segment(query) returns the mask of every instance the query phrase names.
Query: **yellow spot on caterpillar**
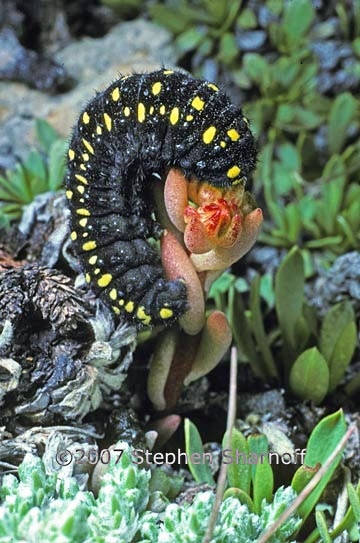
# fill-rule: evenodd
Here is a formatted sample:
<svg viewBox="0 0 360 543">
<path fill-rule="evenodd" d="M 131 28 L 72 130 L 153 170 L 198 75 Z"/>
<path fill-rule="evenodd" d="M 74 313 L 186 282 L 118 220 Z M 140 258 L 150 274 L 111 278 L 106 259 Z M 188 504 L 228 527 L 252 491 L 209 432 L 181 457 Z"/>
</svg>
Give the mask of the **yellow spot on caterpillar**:
<svg viewBox="0 0 360 543">
<path fill-rule="evenodd" d="M 105 287 L 109 285 L 112 280 L 112 275 L 110 274 L 104 274 L 99 278 L 97 282 L 100 287 Z"/>
<path fill-rule="evenodd" d="M 163 73 L 165 75 L 173 74 L 175 72 L 172 70 L 164 70 Z"/>
<path fill-rule="evenodd" d="M 84 238 L 88 237 L 89 233 L 88 232 L 84 232 L 82 235 L 83 239 Z"/>
<path fill-rule="evenodd" d="M 203 134 L 203 140 L 205 144 L 209 144 L 214 138 L 216 134 L 217 130 L 215 126 L 210 126 Z"/>
<path fill-rule="evenodd" d="M 161 82 L 155 82 L 152 87 L 152 91 L 153 95 L 158 95 L 160 93 L 162 86 Z"/>
<path fill-rule="evenodd" d="M 79 181 L 86 185 L 88 184 L 87 181 L 87 179 L 83 176 L 79 174 L 75 174 L 75 178 Z"/>
<path fill-rule="evenodd" d="M 124 114 L 126 117 L 130 116 L 130 114 L 131 112 L 129 107 L 127 105 L 124 109 Z"/>
<path fill-rule="evenodd" d="M 98 125 L 96 128 L 96 133 L 99 135 L 103 134 L 102 133 L 102 127 Z"/>
<path fill-rule="evenodd" d="M 94 241 L 89 241 L 84 244 L 83 244 L 82 248 L 84 251 L 88 251 L 93 250 L 96 248 L 96 242 Z"/>
<path fill-rule="evenodd" d="M 85 275 L 85 279 L 87 283 L 90 283 L 91 279 L 90 275 L 88 274 L 90 273 L 86 273 Z"/>
<path fill-rule="evenodd" d="M 115 301 L 117 297 L 117 292 L 115 288 L 114 288 L 110 290 L 109 296 L 110 298 Z"/>
<path fill-rule="evenodd" d="M 94 149 L 93 147 L 86 139 L 82 138 L 82 141 L 87 150 L 92 154 L 94 154 Z"/>
<path fill-rule="evenodd" d="M 82 117 L 84 124 L 88 124 L 90 120 L 90 118 L 87 112 L 84 112 Z"/>
<path fill-rule="evenodd" d="M 123 306 L 125 302 L 124 301 L 123 299 L 120 299 L 118 303 L 119 303 L 120 306 Z"/>
<path fill-rule="evenodd" d="M 90 265 L 95 265 L 97 261 L 98 257 L 97 255 L 94 255 L 90 257 L 88 261 Z"/>
<path fill-rule="evenodd" d="M 167 112 L 166 111 L 165 105 L 161 105 L 159 109 L 160 114 L 163 115 Z"/>
<path fill-rule="evenodd" d="M 86 166 L 84 164 L 80 164 L 80 169 L 84 171 L 86 171 Z"/>
<path fill-rule="evenodd" d="M 224 148 L 226 147 L 226 142 L 225 141 L 221 141 L 220 144 L 221 147 Z"/>
<path fill-rule="evenodd" d="M 150 106 L 149 110 L 149 114 L 152 115 L 154 112 L 154 106 Z"/>
<path fill-rule="evenodd" d="M 66 193 L 66 197 L 70 200 L 73 196 L 73 192 L 71 190 L 67 190 Z"/>
<path fill-rule="evenodd" d="M 125 310 L 130 313 L 133 312 L 134 308 L 134 302 L 130 301 L 125 305 Z M 119 302 L 120 304 L 120 301 Z"/>
<path fill-rule="evenodd" d="M 143 322 L 143 324 L 148 325 L 151 321 L 151 316 L 147 314 L 146 315 L 145 308 L 142 306 L 140 306 L 137 311 L 137 315 L 136 313 L 137 318 Z"/>
<path fill-rule="evenodd" d="M 231 129 L 227 131 L 227 135 L 229 136 L 232 141 L 237 141 L 240 137 L 239 133 L 234 129 Z"/>
<path fill-rule="evenodd" d="M 160 311 L 160 317 L 163 319 L 167 319 L 172 317 L 173 315 L 173 311 L 170 309 L 163 307 Z"/>
<path fill-rule="evenodd" d="M 118 315 L 120 315 L 120 311 L 118 307 L 114 306 L 112 306 L 113 311 Z"/>
<path fill-rule="evenodd" d="M 77 234 L 74 230 L 72 233 L 71 231 L 70 237 L 74 242 L 77 238 Z"/>
<path fill-rule="evenodd" d="M 187 115 L 186 117 L 186 121 L 192 121 L 194 119 L 193 115 L 189 114 L 191 115 Z"/>
<path fill-rule="evenodd" d="M 118 87 L 117 87 L 112 91 L 111 95 L 114 102 L 115 100 L 115 102 L 119 100 L 120 96 L 120 92 Z"/>
<path fill-rule="evenodd" d="M 96 268 L 94 271 L 94 275 L 98 275 L 100 272 L 101 271 L 100 268 Z"/>
<path fill-rule="evenodd" d="M 87 218 L 83 218 L 79 220 L 79 225 L 82 227 L 86 227 L 88 220 Z"/>
<path fill-rule="evenodd" d="M 88 153 L 84 153 L 83 152 L 82 157 L 85 162 L 88 161 L 89 161 L 89 155 Z"/>
<path fill-rule="evenodd" d="M 75 157 L 75 152 L 71 149 L 68 150 L 68 155 L 71 162 Z"/>
<path fill-rule="evenodd" d="M 145 119 L 145 115 L 146 113 L 144 104 L 140 102 L 138 105 L 138 120 L 141 124 Z"/>
<path fill-rule="evenodd" d="M 84 198 L 80 198 L 79 201 L 80 203 L 84 203 L 85 202 Z"/>
<path fill-rule="evenodd" d="M 227 176 L 231 179 L 236 178 L 240 173 L 241 169 L 237 166 L 234 166 L 227 171 Z"/>
<path fill-rule="evenodd" d="M 79 185 L 75 188 L 77 188 L 77 190 L 80 194 L 84 194 L 85 188 L 83 185 Z"/>
<path fill-rule="evenodd" d="M 198 96 L 196 96 L 193 100 L 191 104 L 196 110 L 201 111 L 203 108 L 205 104 L 205 102 Z"/>
<path fill-rule="evenodd" d="M 219 91 L 219 88 L 215 85 L 213 83 L 209 83 L 207 86 L 210 88 L 215 91 Z"/>
<path fill-rule="evenodd" d="M 89 216 L 91 215 L 89 211 L 87 209 L 83 208 L 80 208 L 76 210 L 76 213 L 79 215 L 85 216 Z"/>
<path fill-rule="evenodd" d="M 112 120 L 110 116 L 106 113 L 104 113 L 104 119 L 107 130 L 110 132 L 112 128 Z"/>
<path fill-rule="evenodd" d="M 174 107 L 171 112 L 170 115 L 170 122 L 173 126 L 174 125 L 178 122 L 179 118 L 179 109 L 178 107 Z"/>
</svg>

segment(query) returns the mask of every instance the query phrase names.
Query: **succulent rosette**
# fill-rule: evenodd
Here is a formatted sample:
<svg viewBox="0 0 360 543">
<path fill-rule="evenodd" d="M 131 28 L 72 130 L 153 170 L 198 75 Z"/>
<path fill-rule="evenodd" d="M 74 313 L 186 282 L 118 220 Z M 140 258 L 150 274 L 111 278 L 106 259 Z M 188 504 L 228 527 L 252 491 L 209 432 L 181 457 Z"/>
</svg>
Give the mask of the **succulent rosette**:
<svg viewBox="0 0 360 543">
<path fill-rule="evenodd" d="M 169 279 L 183 279 L 187 287 L 189 308 L 179 320 L 179 325 L 164 331 L 161 335 L 151 363 L 148 385 L 149 396 L 157 409 L 162 410 L 175 404 L 181 392 L 182 386 L 206 374 L 218 364 L 230 345 L 232 336 L 230 326 L 224 314 L 219 311 L 214 311 L 209 315 L 205 315 L 205 304 L 206 296 L 214 279 L 248 252 L 255 242 L 262 222 L 262 211 L 257 207 L 250 193 L 245 191 L 245 186 L 241 182 L 232 187 L 214 187 L 204 182 L 188 181 L 180 171 L 171 169 L 163 187 L 158 187 L 154 193 L 160 221 L 165 229 L 161 242 L 161 254 L 163 266 Z"/>
</svg>

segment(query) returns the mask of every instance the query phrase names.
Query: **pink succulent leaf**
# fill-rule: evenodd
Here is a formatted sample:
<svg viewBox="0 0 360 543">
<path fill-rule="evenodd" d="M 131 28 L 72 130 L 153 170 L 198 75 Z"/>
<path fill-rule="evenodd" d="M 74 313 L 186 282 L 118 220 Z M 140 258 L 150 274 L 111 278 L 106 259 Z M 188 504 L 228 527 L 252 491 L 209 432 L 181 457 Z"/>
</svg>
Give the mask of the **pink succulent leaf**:
<svg viewBox="0 0 360 543">
<path fill-rule="evenodd" d="M 166 409 L 165 387 L 169 374 L 173 358 L 174 358 L 180 332 L 178 328 L 175 327 L 170 329 L 163 331 L 158 338 L 152 359 L 151 359 L 147 383 L 147 391 L 149 398 L 156 409 L 160 411 Z"/>
<path fill-rule="evenodd" d="M 164 191 L 164 196 L 166 211 L 173 225 L 183 233 L 185 229 L 184 210 L 188 203 L 188 182 L 184 176 L 180 171 L 171 168 L 165 182 Z"/>
<path fill-rule="evenodd" d="M 232 338 L 231 328 L 225 315 L 220 311 L 214 311 L 209 316 L 202 332 L 199 347 L 192 365 L 191 370 L 184 380 L 185 386 L 205 375 L 215 368 L 230 346 Z"/>
<path fill-rule="evenodd" d="M 188 335 L 197 335 L 203 327 L 205 322 L 205 302 L 203 290 L 199 277 L 186 251 L 172 233 L 165 232 L 161 240 L 161 254 L 162 262 L 167 278 L 172 280 L 181 279 L 185 282 L 187 289 L 187 293 L 189 308 L 179 319 L 180 326 Z"/>
</svg>

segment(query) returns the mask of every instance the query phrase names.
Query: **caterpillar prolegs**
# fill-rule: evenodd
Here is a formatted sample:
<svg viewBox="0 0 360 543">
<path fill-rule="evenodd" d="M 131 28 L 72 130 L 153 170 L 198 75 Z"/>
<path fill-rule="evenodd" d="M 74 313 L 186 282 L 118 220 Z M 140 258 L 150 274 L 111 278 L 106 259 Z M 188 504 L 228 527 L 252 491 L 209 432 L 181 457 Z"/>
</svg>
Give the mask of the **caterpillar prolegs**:
<svg viewBox="0 0 360 543">
<path fill-rule="evenodd" d="M 159 178 L 164 179 L 171 168 L 179 168 L 188 179 L 196 179 L 217 187 L 229 187 L 241 183 L 253 171 L 256 160 L 256 147 L 246 119 L 241 112 L 215 84 L 196 79 L 179 71 L 165 70 L 125 76 L 112 83 L 105 91 L 98 93 L 82 112 L 74 131 L 68 152 L 67 196 L 71 212 L 71 237 L 85 273 L 86 280 L 115 313 L 143 325 L 151 325 L 171 323 L 187 310 L 186 285 L 180 280 L 170 281 L 165 278 L 158 252 L 150 242 L 150 238 L 160 239 L 161 228 L 154 218 L 150 187 Z"/>
</svg>

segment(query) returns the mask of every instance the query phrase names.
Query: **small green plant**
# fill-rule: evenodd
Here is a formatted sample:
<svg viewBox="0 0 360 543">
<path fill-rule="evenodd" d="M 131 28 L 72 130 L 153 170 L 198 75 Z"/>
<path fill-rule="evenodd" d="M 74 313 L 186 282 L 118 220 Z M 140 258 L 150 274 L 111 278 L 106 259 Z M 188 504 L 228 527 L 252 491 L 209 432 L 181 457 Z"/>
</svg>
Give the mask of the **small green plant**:
<svg viewBox="0 0 360 543">
<path fill-rule="evenodd" d="M 260 515 L 264 508 L 264 504 L 271 504 L 276 501 L 279 490 L 273 496 L 274 477 L 270 460 L 273 453 L 269 453 L 267 438 L 262 434 L 251 435 L 246 438 L 239 430 L 233 429 L 231 435 L 230 448 L 222 450 L 222 461 L 229 464 L 227 475 L 228 487 L 224 494 L 224 501 L 231 496 L 247 507 L 250 512 Z M 313 430 L 307 444 L 304 462 L 295 472 L 292 479 L 291 487 L 294 493 L 288 505 L 306 486 L 319 469 L 333 453 L 346 432 L 346 425 L 344 416 L 341 410 L 322 419 Z M 360 513 L 360 483 L 356 489 L 349 483 L 348 492 L 351 505 L 340 523 L 330 533 L 324 520 L 323 515 L 316 511 L 316 519 L 317 527 L 313 532 L 307 543 L 318 541 L 319 535 L 326 533 L 332 538 L 346 531 L 350 534 L 358 534 L 358 528 L 357 524 Z M 341 454 L 339 454 L 313 490 L 307 496 L 299 506 L 298 511 L 301 520 L 297 523 L 296 534 L 301 530 L 308 518 L 315 509 L 325 489 L 332 477 L 341 460 Z M 200 436 L 194 424 L 187 419 L 185 423 L 185 431 L 186 449 L 188 457 L 196 459 L 195 452 L 202 457 L 204 451 Z M 215 484 L 208 465 L 200 462 L 190 462 L 189 467 L 196 481 L 202 483 Z M 223 448 L 226 441 L 226 433 L 223 440 Z M 324 543 L 333 539 L 323 539 Z M 297 456 L 293 461 L 297 463 Z"/>
<path fill-rule="evenodd" d="M 7 171 L 5 176 L 0 176 L 0 225 L 4 226 L 9 224 L 11 221 L 19 219 L 22 213 L 23 206 L 32 202 L 36 195 L 49 191 L 55 191 L 60 189 L 63 182 L 65 171 L 65 155 L 66 143 L 45 120 L 37 120 L 36 127 L 37 135 L 42 151 L 32 150 L 25 161 L 17 164 L 15 169 Z"/>
<path fill-rule="evenodd" d="M 274 287 L 270 275 L 262 277 L 256 275 L 249 286 L 242 280 L 228 274 L 214 283 L 210 294 L 214 299 L 217 307 L 227 314 L 233 331 L 233 336 L 238 349 L 240 359 L 249 363 L 255 375 L 264 380 L 274 378 L 281 381 L 297 396 L 302 399 L 310 399 L 317 403 L 321 402 L 327 394 L 332 393 L 340 383 L 353 356 L 357 342 L 357 329 L 354 311 L 350 301 L 344 301 L 334 305 L 320 323 L 313 308 L 305 302 L 305 267 L 302 253 L 296 246 L 285 257 L 276 273 Z M 245 304 L 242 292 L 249 288 L 249 306 Z"/>
</svg>

